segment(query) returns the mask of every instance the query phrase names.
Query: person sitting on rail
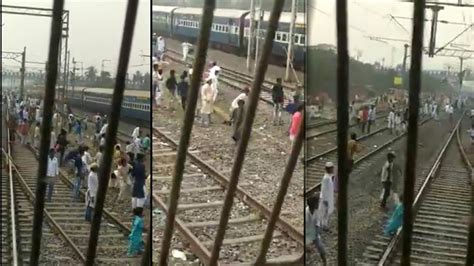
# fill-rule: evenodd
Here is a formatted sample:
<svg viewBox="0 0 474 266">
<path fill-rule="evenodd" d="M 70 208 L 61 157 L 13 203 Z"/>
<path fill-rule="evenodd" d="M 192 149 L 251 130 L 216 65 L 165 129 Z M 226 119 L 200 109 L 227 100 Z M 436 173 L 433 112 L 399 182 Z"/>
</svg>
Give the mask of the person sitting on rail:
<svg viewBox="0 0 474 266">
<path fill-rule="evenodd" d="M 143 231 L 145 230 L 143 215 L 143 209 L 142 207 L 138 207 L 133 209 L 133 218 L 131 232 L 129 236 L 129 242 L 127 254 L 129 256 L 136 256 L 141 254 L 144 250 L 144 242 L 142 238 Z"/>
<path fill-rule="evenodd" d="M 325 173 L 321 182 L 321 187 L 319 207 L 320 225 L 323 230 L 328 230 L 329 223 L 329 219 L 334 210 L 334 185 L 333 181 L 334 175 L 334 164 L 331 162 L 327 162 L 325 165 Z"/>
<path fill-rule="evenodd" d="M 320 211 L 318 209 L 320 201 L 320 198 L 318 194 L 317 194 L 307 199 L 307 205 L 305 209 L 305 240 L 306 246 L 305 244 L 306 249 L 311 250 L 314 246 L 319 254 L 323 262 L 323 265 L 326 265 L 326 252 L 321 238 L 320 223 L 318 212 Z"/>
<path fill-rule="evenodd" d="M 281 114 L 281 109 L 283 108 L 284 100 L 284 93 L 282 84 L 282 80 L 281 78 L 277 78 L 276 80 L 276 84 L 273 86 L 272 91 L 272 99 L 274 108 L 273 113 L 273 125 L 282 125 Z"/>
<path fill-rule="evenodd" d="M 391 216 L 384 228 L 384 234 L 387 236 L 393 236 L 402 225 L 403 221 L 403 215 L 404 211 L 403 202 L 403 195 L 400 195 L 398 199 L 396 199 L 396 201 L 394 211 Z"/>
</svg>

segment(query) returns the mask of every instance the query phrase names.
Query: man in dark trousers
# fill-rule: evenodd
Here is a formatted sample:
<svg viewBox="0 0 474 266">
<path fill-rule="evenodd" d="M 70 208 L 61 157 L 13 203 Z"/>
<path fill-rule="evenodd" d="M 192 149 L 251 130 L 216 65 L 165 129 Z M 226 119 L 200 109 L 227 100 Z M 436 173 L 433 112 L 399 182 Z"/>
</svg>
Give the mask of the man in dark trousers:
<svg viewBox="0 0 474 266">
<path fill-rule="evenodd" d="M 387 160 L 382 168 L 381 175 L 381 180 L 383 187 L 383 192 L 380 207 L 384 209 L 386 206 L 387 200 L 392 192 L 395 194 L 397 190 L 399 177 L 401 176 L 401 169 L 393 162 L 396 157 L 392 151 L 387 154 Z"/>
<path fill-rule="evenodd" d="M 277 78 L 276 83 L 273 87 L 272 90 L 272 99 L 274 107 L 273 118 L 273 125 L 282 124 L 281 117 L 281 111 L 283 107 L 284 99 L 284 93 L 281 78 Z"/>
<path fill-rule="evenodd" d="M 183 110 L 185 110 L 187 96 L 187 92 L 189 87 L 188 81 L 186 79 L 186 72 L 184 72 L 180 77 L 180 82 L 177 87 L 178 89 L 178 94 L 181 98 L 181 102 Z"/>
</svg>

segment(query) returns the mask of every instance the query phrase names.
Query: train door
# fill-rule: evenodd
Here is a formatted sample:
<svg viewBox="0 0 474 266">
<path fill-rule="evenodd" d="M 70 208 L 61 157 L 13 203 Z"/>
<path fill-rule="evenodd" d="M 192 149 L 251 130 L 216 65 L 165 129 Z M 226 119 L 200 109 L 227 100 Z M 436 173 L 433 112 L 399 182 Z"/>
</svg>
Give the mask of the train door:
<svg viewBox="0 0 474 266">
<path fill-rule="evenodd" d="M 238 28 L 236 23 L 235 20 L 231 19 L 229 19 L 228 22 L 228 28 L 229 44 L 233 47 L 239 46 L 238 45 Z"/>
</svg>

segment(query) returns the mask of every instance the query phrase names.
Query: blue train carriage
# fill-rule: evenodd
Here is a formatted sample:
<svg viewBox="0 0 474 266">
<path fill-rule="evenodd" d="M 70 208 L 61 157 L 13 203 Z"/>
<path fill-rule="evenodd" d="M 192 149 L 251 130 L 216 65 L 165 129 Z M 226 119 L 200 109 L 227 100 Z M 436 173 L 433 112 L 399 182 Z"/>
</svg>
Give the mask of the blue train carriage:
<svg viewBox="0 0 474 266">
<path fill-rule="evenodd" d="M 154 5 L 152 8 L 152 31 L 158 35 L 170 37 L 173 35 L 172 23 L 171 22 L 173 18 L 173 11 L 177 9 L 179 7 L 171 6 L 164 6 Z"/>
<path fill-rule="evenodd" d="M 230 53 L 241 54 L 245 54 L 243 33 L 244 34 L 245 19 L 249 12 L 248 10 L 226 9 L 216 9 L 214 13 L 213 25 L 212 26 L 210 39 L 211 41 L 211 47 Z"/>
<path fill-rule="evenodd" d="M 280 63 L 286 64 L 287 51 L 289 40 L 289 32 L 291 21 L 291 12 L 282 12 L 281 14 L 277 31 L 275 35 L 274 43 L 272 53 L 275 59 L 279 60 Z M 294 59 L 293 63 L 296 67 L 300 67 L 304 65 L 305 51 L 306 36 L 305 32 L 306 28 L 305 18 L 305 14 L 300 12 L 301 13 L 297 13 L 296 21 L 294 31 Z M 271 12 L 265 11 L 262 20 L 260 34 L 262 42 L 266 34 L 266 30 L 268 26 Z M 249 30 L 250 16 L 247 16 L 245 24 L 246 25 L 245 34 L 245 39 L 244 43 L 246 48 L 248 42 Z M 257 9 L 255 17 L 255 24 L 257 28 L 260 13 Z"/>
<path fill-rule="evenodd" d="M 76 88 L 73 94 L 71 90 L 68 90 L 68 103 L 69 105 L 93 112 L 98 112 L 104 114 L 110 113 L 111 102 L 113 89 L 105 88 Z M 125 90 L 124 97 L 122 104 L 121 118 L 126 119 L 131 119 L 150 122 L 150 92 L 146 90 Z"/>
<path fill-rule="evenodd" d="M 173 35 L 177 37 L 182 40 L 184 40 L 191 43 L 195 43 L 199 35 L 200 27 L 200 22 L 202 10 L 201 8 L 176 8 L 172 13 L 172 20 L 173 22 L 171 27 Z"/>
</svg>

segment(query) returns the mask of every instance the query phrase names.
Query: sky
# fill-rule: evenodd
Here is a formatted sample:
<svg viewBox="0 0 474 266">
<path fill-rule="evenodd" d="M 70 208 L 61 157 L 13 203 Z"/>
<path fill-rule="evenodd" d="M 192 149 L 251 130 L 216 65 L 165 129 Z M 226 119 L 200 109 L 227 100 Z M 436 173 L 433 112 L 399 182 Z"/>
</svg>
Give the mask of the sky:
<svg viewBox="0 0 474 266">
<path fill-rule="evenodd" d="M 76 61 L 82 61 L 85 68 L 92 65 L 100 71 L 103 58 L 112 62 L 104 62 L 104 70 L 111 72 L 115 77 L 122 37 L 127 1 L 123 0 L 103 0 L 99 1 L 89 0 L 66 0 L 65 9 L 70 11 L 69 49 L 71 54 L 71 70 L 73 56 Z M 8 14 L 2 14 L 2 51 L 21 52 L 26 45 L 27 49 L 27 61 L 36 61 L 45 62 L 48 54 L 51 22 L 51 18 Z M 143 73 L 150 71 L 150 57 L 141 57 L 142 54 L 149 55 L 150 47 L 150 0 L 141 0 L 139 5 L 129 66 L 129 73 L 133 73 L 138 70 Z M 53 0 L 3 0 L 2 5 L 12 5 L 48 8 L 52 8 Z M 13 60 L 1 60 L 5 67 L 19 65 Z M 31 64 L 26 67 L 33 71 L 44 66 Z M 80 68 L 81 64 L 75 66 Z"/>
<path fill-rule="evenodd" d="M 389 16 L 412 18 L 413 14 L 413 4 L 390 0 L 348 0 L 349 32 L 349 51 L 352 57 L 357 56 L 357 50 L 361 53 L 360 61 L 371 63 L 380 62 L 385 58 L 384 65 L 394 66 L 402 62 L 404 51 L 404 42 L 389 41 L 385 43 L 371 40 L 366 36 L 376 36 L 395 39 L 408 40 L 411 45 L 412 20 L 399 18 L 393 19 Z M 335 0 L 308 0 L 308 39 L 309 45 L 315 45 L 323 43 L 336 45 Z M 474 8 L 466 7 L 462 8 L 445 6 L 444 10 L 440 11 L 438 19 L 453 22 L 464 23 L 469 25 L 474 23 Z M 447 70 L 449 65 L 452 69 L 459 70 L 460 62 L 459 58 L 439 57 L 430 58 L 424 55 L 423 62 L 423 69 L 438 70 Z M 441 47 L 468 27 L 464 25 L 443 24 L 438 23 L 436 47 Z M 453 43 L 467 45 L 464 49 L 474 50 L 474 26 Z M 425 47 L 428 45 L 431 23 L 426 21 L 424 43 Z M 464 66 L 474 69 L 474 53 L 471 60 L 464 60 Z M 428 10 L 424 13 L 427 19 L 431 19 L 432 11 Z M 474 4 L 474 0 L 462 0 L 467 4 Z M 443 2 L 457 3 L 457 0 L 443 0 Z M 446 47 L 455 49 L 457 47 Z M 397 20 L 402 26 L 398 25 Z"/>
</svg>

